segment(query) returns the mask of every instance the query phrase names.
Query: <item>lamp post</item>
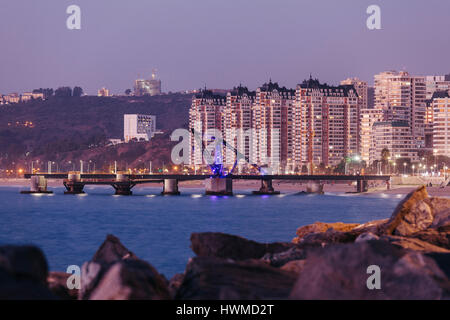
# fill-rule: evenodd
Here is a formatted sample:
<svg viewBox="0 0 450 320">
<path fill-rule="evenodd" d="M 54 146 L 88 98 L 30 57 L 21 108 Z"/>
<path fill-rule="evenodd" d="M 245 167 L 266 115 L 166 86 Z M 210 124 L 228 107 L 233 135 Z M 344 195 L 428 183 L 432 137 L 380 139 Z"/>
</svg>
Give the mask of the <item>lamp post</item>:
<svg viewBox="0 0 450 320">
<path fill-rule="evenodd" d="M 406 173 L 406 169 L 407 163 L 405 162 L 403 163 L 404 169 L 404 176 Z"/>
<path fill-rule="evenodd" d="M 415 165 L 412 165 L 412 176 L 414 176 L 414 173 Z"/>
<path fill-rule="evenodd" d="M 435 164 L 435 169 L 436 171 L 437 163 L 437 149 L 433 149 L 433 152 Z"/>
</svg>

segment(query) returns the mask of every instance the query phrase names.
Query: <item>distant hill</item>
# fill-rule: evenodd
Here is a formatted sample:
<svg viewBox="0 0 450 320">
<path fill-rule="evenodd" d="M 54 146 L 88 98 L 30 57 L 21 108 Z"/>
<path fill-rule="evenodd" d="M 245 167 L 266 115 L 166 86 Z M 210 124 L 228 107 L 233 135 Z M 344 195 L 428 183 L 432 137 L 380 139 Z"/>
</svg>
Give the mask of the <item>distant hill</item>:
<svg viewBox="0 0 450 320">
<path fill-rule="evenodd" d="M 135 97 L 97 97 L 93 96 L 75 97 L 51 97 L 46 101 L 37 100 L 24 103 L 0 106 L 0 163 L 1 167 L 10 166 L 12 162 L 22 163 L 37 159 L 44 161 L 54 161 L 60 158 L 65 158 L 69 153 L 71 157 L 76 158 L 77 154 L 86 156 L 86 151 L 101 148 L 105 153 L 107 149 L 103 148 L 109 138 L 123 138 L 123 115 L 127 113 L 138 113 L 156 115 L 156 127 L 166 134 L 171 133 L 175 128 L 188 128 L 188 114 L 192 95 L 172 94 L 170 95 Z M 154 153 L 153 157 L 158 160 L 159 155 Z M 165 139 L 169 140 L 168 135 L 164 135 Z M 155 139 L 160 140 L 162 135 Z"/>
</svg>

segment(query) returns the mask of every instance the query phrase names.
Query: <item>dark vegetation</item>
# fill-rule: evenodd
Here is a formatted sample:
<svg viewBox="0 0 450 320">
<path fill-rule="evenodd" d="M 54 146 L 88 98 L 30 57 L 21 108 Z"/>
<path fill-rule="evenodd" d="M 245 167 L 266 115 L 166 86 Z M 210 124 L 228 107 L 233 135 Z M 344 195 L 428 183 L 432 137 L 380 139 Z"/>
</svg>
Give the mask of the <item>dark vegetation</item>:
<svg viewBox="0 0 450 320">
<path fill-rule="evenodd" d="M 134 151 L 128 150 L 130 158 L 126 161 L 135 161 L 131 158 L 149 151 L 145 148 L 139 151 L 143 144 L 148 144 L 148 148 L 153 149 L 154 153 L 147 156 L 157 161 L 161 153 L 171 152 L 160 147 L 170 147 L 169 135 L 175 128 L 188 128 L 188 112 L 191 101 L 191 95 L 174 94 L 149 97 L 112 97 L 78 96 L 82 94 L 82 89 L 78 87 L 72 89 L 68 87 L 63 87 L 55 90 L 54 95 L 52 89 L 37 89 L 36 92 L 43 92 L 48 97 L 46 101 L 34 100 L 24 103 L 0 106 L 0 167 L 15 167 L 19 164 L 29 163 L 34 160 L 47 161 L 58 161 L 73 158 L 69 160 L 86 160 L 95 149 L 101 149 L 104 154 L 105 162 L 111 149 L 114 155 L 116 147 L 106 147 L 110 138 L 123 138 L 123 115 L 129 113 L 138 113 L 155 115 L 157 119 L 157 129 L 162 130 L 165 134 L 156 136 L 154 143 L 140 143 L 130 144 L 127 149 L 138 148 Z M 156 149 L 150 145 L 159 145 Z M 165 153 L 162 158 L 168 157 Z"/>
</svg>

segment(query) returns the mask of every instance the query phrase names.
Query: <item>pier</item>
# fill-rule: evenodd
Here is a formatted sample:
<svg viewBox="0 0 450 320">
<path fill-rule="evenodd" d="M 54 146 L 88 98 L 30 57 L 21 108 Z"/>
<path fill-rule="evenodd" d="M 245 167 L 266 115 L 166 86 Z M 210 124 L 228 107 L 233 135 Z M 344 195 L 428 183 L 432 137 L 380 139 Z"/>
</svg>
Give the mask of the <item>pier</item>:
<svg viewBox="0 0 450 320">
<path fill-rule="evenodd" d="M 284 182 L 301 182 L 306 184 L 306 193 L 313 193 L 322 194 L 323 190 L 324 184 L 336 181 L 341 181 L 356 182 L 356 188 L 355 193 L 362 193 L 368 191 L 368 181 L 382 181 L 386 184 L 386 188 L 390 189 L 390 176 L 384 175 L 230 175 L 226 177 L 213 177 L 209 175 L 158 174 L 107 174 L 55 173 L 49 173 L 35 174 L 27 173 L 23 176 L 31 181 L 31 186 L 30 191 L 24 191 L 24 193 L 48 193 L 47 188 L 47 179 L 54 179 L 61 180 L 66 189 L 65 194 L 80 194 L 84 193 L 84 186 L 89 185 L 109 185 L 113 187 L 116 195 L 132 195 L 132 188 L 139 184 L 162 184 L 162 195 L 179 195 L 179 181 L 204 181 L 206 195 L 233 195 L 233 180 L 252 180 L 261 181 L 261 186 L 259 190 L 253 191 L 253 194 L 262 195 L 273 195 L 281 193 L 273 188 L 273 181 Z"/>
</svg>

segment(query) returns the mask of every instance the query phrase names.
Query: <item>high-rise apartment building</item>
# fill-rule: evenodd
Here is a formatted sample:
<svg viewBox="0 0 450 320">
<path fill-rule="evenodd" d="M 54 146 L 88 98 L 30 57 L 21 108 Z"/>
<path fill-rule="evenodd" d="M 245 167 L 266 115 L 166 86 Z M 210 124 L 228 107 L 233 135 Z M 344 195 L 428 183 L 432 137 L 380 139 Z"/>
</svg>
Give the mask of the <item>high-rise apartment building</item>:
<svg viewBox="0 0 450 320">
<path fill-rule="evenodd" d="M 341 85 L 352 85 L 355 89 L 359 97 L 361 110 L 366 109 L 368 109 L 368 83 L 357 78 L 349 78 L 340 82 Z"/>
<path fill-rule="evenodd" d="M 295 90 L 282 87 L 271 81 L 251 92 L 241 86 L 230 91 L 226 96 L 216 95 L 210 91 L 204 90 L 193 97 L 189 115 L 190 129 L 194 129 L 198 136 L 191 135 L 191 147 L 190 164 L 204 165 L 203 156 L 199 142 L 207 145 L 213 140 L 204 136 L 209 129 L 216 129 L 227 143 L 233 147 L 252 164 L 267 165 L 273 173 L 290 173 L 301 170 L 303 166 L 336 165 L 345 158 L 359 155 L 360 136 L 359 129 L 361 104 L 363 100 L 358 94 L 353 84 L 336 86 L 329 86 L 311 78 L 298 85 Z M 236 160 L 233 149 L 221 148 L 222 159 L 225 164 L 230 165 Z M 239 169 L 247 166 L 244 160 L 238 163 Z M 360 90 L 365 90 L 362 82 Z"/>
<path fill-rule="evenodd" d="M 336 165 L 345 157 L 350 157 L 358 154 L 359 138 L 358 125 L 359 121 L 360 99 L 353 85 L 343 85 L 335 87 L 324 84 L 310 78 L 297 86 L 294 113 L 295 115 L 293 153 L 296 165 L 318 165 L 322 163 L 326 166 L 331 165 Z"/>
<path fill-rule="evenodd" d="M 194 133 L 191 132 L 191 144 L 190 163 L 193 165 L 200 165 L 204 164 L 203 157 L 203 144 L 207 145 L 213 140 L 214 130 L 218 130 L 222 134 L 223 111 L 226 105 L 226 97 L 221 95 L 217 95 L 207 90 L 205 90 L 193 96 L 191 107 L 189 111 L 189 129 L 194 131 Z"/>
<path fill-rule="evenodd" d="M 266 164 L 270 166 L 274 172 L 283 172 L 293 169 L 292 150 L 293 136 L 292 113 L 295 97 L 295 90 L 288 89 L 270 81 L 257 89 L 252 110 L 253 139 L 252 148 L 252 161 L 258 164 Z"/>
<path fill-rule="evenodd" d="M 420 148 L 424 147 L 424 135 L 426 111 L 425 96 L 426 98 L 426 86 L 425 77 L 413 76 L 406 72 L 388 71 L 375 75 L 375 108 L 383 110 L 383 120 L 393 122 L 404 121 L 408 123 L 416 148 Z"/>
<path fill-rule="evenodd" d="M 407 158 L 414 162 L 418 162 L 417 150 L 412 136 L 410 130 L 409 123 L 405 121 L 381 121 L 373 123 L 373 136 L 372 140 L 373 146 L 371 150 L 370 161 L 371 163 L 376 160 L 381 161 L 383 149 L 388 149 L 392 160 L 400 158 Z"/>
<path fill-rule="evenodd" d="M 361 159 L 368 164 L 370 163 L 370 156 L 371 150 L 373 143 L 372 144 L 373 132 L 373 125 L 375 122 L 382 121 L 383 115 L 382 110 L 378 109 L 362 109 L 360 113 L 360 151 Z"/>
<path fill-rule="evenodd" d="M 225 141 L 238 150 L 240 159 L 238 163 L 238 170 L 240 171 L 244 168 L 248 168 L 248 163 L 244 160 L 252 158 L 253 145 L 252 136 L 252 109 L 255 98 L 255 92 L 251 92 L 245 87 L 240 86 L 227 93 L 226 98 L 226 104 L 223 109 L 222 114 L 222 130 Z M 235 153 L 231 148 L 226 148 L 223 153 L 224 155 L 224 163 L 230 164 L 234 164 L 236 157 Z"/>
<path fill-rule="evenodd" d="M 450 89 L 450 73 L 449 75 L 435 76 L 426 76 L 426 99 L 431 99 L 433 95 L 436 91 L 449 91 Z"/>
<path fill-rule="evenodd" d="M 434 93 L 432 97 L 433 117 L 433 149 L 437 155 L 442 155 L 450 157 L 450 96 L 448 91 L 439 91 Z"/>
</svg>

